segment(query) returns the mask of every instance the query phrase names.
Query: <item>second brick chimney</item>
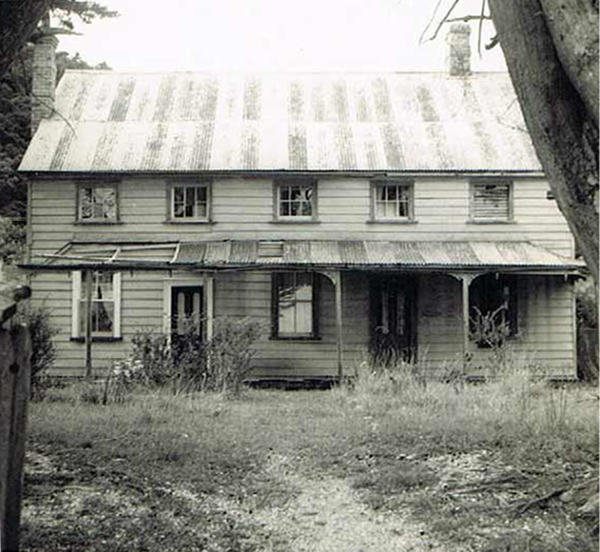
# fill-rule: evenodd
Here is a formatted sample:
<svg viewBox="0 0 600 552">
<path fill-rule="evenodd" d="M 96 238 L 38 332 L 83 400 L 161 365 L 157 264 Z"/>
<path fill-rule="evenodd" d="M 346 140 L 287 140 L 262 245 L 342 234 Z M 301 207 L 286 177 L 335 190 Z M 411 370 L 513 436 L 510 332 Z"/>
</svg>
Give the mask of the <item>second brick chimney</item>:
<svg viewBox="0 0 600 552">
<path fill-rule="evenodd" d="M 471 69 L 470 26 L 466 23 L 453 23 L 447 36 L 447 42 L 449 46 L 448 53 L 448 68 L 450 76 L 467 76 L 471 74 Z"/>
<path fill-rule="evenodd" d="M 43 26 L 38 37 L 34 41 L 32 72 L 32 99 L 31 122 L 31 135 L 34 135 L 40 123 L 41 119 L 46 118 L 51 116 L 54 110 L 55 91 L 56 85 L 57 70 L 55 54 L 58 44 L 58 40 L 56 36 L 52 34 L 45 34 Z"/>
</svg>

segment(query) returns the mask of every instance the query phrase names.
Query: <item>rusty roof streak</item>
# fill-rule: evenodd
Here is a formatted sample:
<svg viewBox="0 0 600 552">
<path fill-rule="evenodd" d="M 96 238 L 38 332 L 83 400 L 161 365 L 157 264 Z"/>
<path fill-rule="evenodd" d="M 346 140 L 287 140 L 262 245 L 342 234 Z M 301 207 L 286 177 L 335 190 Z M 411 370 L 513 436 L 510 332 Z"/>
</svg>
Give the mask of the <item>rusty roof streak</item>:
<svg viewBox="0 0 600 552">
<path fill-rule="evenodd" d="M 288 144 L 289 166 L 293 169 L 303 170 L 307 169 L 308 163 L 306 128 L 303 124 L 293 123 L 290 127 L 288 134 Z"/>
<path fill-rule="evenodd" d="M 244 94 L 244 107 L 243 118 L 246 120 L 259 120 L 261 112 L 261 83 L 257 76 L 253 76 L 246 79 Z"/>
<path fill-rule="evenodd" d="M 221 74 L 187 73 L 145 74 L 92 71 L 67 71 L 57 89 L 56 109 L 58 113 L 42 122 L 21 164 L 21 170 L 45 172 L 194 171 L 276 170 L 339 171 L 447 171 L 542 172 L 533 148 L 507 73 L 477 73 L 466 79 L 455 79 L 440 73 L 334 74 Z"/>
<path fill-rule="evenodd" d="M 135 79 L 127 78 L 119 83 L 116 94 L 112 102 L 108 118 L 108 121 L 120 122 L 125 120 L 129 106 L 136 83 Z"/>
</svg>

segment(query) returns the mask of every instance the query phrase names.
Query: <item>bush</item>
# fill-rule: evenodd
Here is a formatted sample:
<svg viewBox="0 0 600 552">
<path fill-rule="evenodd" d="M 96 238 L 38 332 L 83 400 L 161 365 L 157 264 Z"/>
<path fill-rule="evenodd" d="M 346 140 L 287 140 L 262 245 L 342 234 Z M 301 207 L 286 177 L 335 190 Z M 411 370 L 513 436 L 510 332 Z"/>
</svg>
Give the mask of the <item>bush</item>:
<svg viewBox="0 0 600 552">
<path fill-rule="evenodd" d="M 248 318 L 235 319 L 225 317 L 214 320 L 213 337 L 209 341 L 202 340 L 197 331 L 198 320 L 188 320 L 184 325 L 184 332 L 173 344 L 168 336 L 147 330 L 139 331 L 133 339 L 133 350 L 129 357 L 113 366 L 110 378 L 119 377 L 122 385 L 123 381 L 149 387 L 157 387 L 170 386 L 174 392 L 213 391 L 230 393 L 237 396 L 240 392 L 242 384 L 250 369 L 254 352 L 252 346 L 262 333 L 262 325 Z"/>
<path fill-rule="evenodd" d="M 11 219 L 5 218 L 0 218 L 0 259 L 7 264 L 12 264 L 23 258 L 26 246 L 26 229 L 24 226 L 15 224 Z"/>
<path fill-rule="evenodd" d="M 255 352 L 252 345 L 259 339 L 263 329 L 262 324 L 258 323 L 247 317 L 239 319 L 224 317 L 215 320 L 213 337 L 207 345 L 207 374 L 206 383 L 209 388 L 220 391 L 228 391 L 235 395 L 240 393 L 243 382 L 246 378 L 251 368 L 251 362 Z"/>
<path fill-rule="evenodd" d="M 42 399 L 50 383 L 47 372 L 54 364 L 56 357 L 56 348 L 53 340 L 53 336 L 59 333 L 58 328 L 52 326 L 49 321 L 49 312 L 43 307 L 31 307 L 28 305 L 20 310 L 17 316 L 17 320 L 22 323 L 26 324 L 30 332 L 32 349 L 31 364 L 31 395 L 33 399 Z"/>
</svg>

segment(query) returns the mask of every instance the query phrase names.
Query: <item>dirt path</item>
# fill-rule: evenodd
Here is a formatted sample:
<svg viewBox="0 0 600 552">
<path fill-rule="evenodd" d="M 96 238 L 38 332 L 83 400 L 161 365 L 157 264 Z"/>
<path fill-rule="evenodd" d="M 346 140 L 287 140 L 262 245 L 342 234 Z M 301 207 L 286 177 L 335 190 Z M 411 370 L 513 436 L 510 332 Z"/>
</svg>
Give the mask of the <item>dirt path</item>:
<svg viewBox="0 0 600 552">
<path fill-rule="evenodd" d="M 423 528 L 412 523 L 397 514 L 375 512 L 362 502 L 346 480 L 314 473 L 309 477 L 282 455 L 272 455 L 266 469 L 272 478 L 280 479 L 297 490 L 298 494 L 283 506 L 251 513 L 234 508 L 235 514 L 260 525 L 268 532 L 287 542 L 287 546 L 280 548 L 275 542 L 269 550 L 275 551 L 284 550 L 299 552 L 399 552 L 441 550 L 426 534 Z M 232 514 L 232 505 L 221 501 L 220 507 L 229 509 Z"/>
</svg>

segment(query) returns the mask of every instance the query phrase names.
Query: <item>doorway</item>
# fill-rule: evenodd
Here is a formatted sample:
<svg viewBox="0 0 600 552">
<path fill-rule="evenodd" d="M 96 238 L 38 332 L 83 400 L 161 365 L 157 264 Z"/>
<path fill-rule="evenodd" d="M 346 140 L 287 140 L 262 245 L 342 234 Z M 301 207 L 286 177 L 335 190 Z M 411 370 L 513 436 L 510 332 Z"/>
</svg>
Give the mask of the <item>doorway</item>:
<svg viewBox="0 0 600 552">
<path fill-rule="evenodd" d="M 399 361 L 410 362 L 416 361 L 417 351 L 417 282 L 415 276 L 405 275 L 398 276 L 384 275 L 371 276 L 370 287 L 371 325 L 370 352 L 374 360 L 380 365 L 389 366 Z"/>
</svg>

